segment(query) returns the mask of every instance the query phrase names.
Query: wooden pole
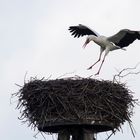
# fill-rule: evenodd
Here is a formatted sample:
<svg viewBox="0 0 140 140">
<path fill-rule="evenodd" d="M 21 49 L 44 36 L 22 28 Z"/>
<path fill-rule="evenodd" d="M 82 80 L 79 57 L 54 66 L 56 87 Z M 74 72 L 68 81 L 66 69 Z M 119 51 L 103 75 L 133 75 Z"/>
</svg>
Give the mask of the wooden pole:
<svg viewBox="0 0 140 140">
<path fill-rule="evenodd" d="M 70 134 L 68 130 L 64 129 L 58 132 L 58 140 L 70 140 Z"/>
<path fill-rule="evenodd" d="M 72 129 L 71 131 L 67 130 L 63 130 L 59 131 L 58 136 L 58 140 L 70 140 L 70 135 L 72 135 L 72 140 L 96 140 L 94 136 L 94 133 L 88 130 L 81 128 L 77 128 L 79 129 Z"/>
</svg>

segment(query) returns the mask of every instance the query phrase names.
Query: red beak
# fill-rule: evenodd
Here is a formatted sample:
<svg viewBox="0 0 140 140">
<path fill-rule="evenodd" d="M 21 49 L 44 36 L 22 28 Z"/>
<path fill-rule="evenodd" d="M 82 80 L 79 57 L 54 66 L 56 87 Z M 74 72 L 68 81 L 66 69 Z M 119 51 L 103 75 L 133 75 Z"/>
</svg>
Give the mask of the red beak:
<svg viewBox="0 0 140 140">
<path fill-rule="evenodd" d="M 89 39 L 87 39 L 84 44 L 83 47 L 84 49 L 86 47 L 89 42 Z"/>
</svg>

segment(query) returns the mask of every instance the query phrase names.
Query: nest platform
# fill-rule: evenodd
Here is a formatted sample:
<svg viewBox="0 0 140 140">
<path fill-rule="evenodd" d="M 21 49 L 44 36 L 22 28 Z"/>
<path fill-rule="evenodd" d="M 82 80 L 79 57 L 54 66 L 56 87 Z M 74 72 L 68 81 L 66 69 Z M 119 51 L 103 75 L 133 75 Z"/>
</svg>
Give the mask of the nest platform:
<svg viewBox="0 0 140 140">
<path fill-rule="evenodd" d="M 100 132 L 112 130 L 113 131 L 117 129 L 119 130 L 124 122 L 127 121 L 131 124 L 131 119 L 130 119 L 133 114 L 133 109 L 135 100 L 134 100 L 130 90 L 126 88 L 124 84 L 116 83 L 109 81 L 99 80 L 88 78 L 66 78 L 68 79 L 43 80 L 33 79 L 24 85 L 19 91 L 16 95 L 20 99 L 17 108 L 21 110 L 21 115 L 20 119 L 24 119 L 24 122 L 28 121 L 29 125 L 35 128 L 37 128 L 41 131 L 46 132 L 57 133 L 64 128 L 69 130 L 83 128 L 90 130 L 94 132 Z"/>
</svg>

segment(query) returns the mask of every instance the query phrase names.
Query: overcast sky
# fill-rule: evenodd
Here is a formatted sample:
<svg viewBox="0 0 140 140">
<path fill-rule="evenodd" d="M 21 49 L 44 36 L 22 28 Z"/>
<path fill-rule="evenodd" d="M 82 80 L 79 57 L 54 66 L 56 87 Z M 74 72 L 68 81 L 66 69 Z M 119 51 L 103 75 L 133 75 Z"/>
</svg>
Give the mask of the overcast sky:
<svg viewBox="0 0 140 140">
<path fill-rule="evenodd" d="M 101 35 L 110 36 L 121 30 L 119 29 L 127 28 L 135 30 L 140 30 L 140 0 L 65 0 L 0 0 L 0 63 L 1 67 L 0 72 L 0 86 L 1 84 L 0 93 L 0 139 L 5 140 L 36 140 L 33 136 L 37 133 L 30 128 L 29 129 L 25 123 L 24 126 L 18 118 L 20 114 L 18 110 L 15 110 L 16 103 L 10 105 L 10 100 L 11 94 L 16 92 L 20 89 L 15 84 L 23 85 L 25 73 L 27 72 L 26 81 L 33 77 L 37 76 L 39 78 L 53 76 L 50 78 L 57 78 L 63 74 L 68 73 L 66 76 L 71 76 L 78 75 L 82 77 L 93 75 L 97 72 L 99 65 L 89 71 L 86 70 L 90 65 L 96 61 L 99 54 L 99 48 L 95 43 L 90 43 L 86 49 L 82 49 L 82 46 L 85 40 L 85 37 L 79 39 L 75 39 L 68 33 L 68 27 L 72 25 L 84 24 L 91 27 Z M 140 41 L 136 41 L 128 47 L 126 51 L 119 50 L 109 53 L 99 76 L 94 78 L 109 80 L 113 79 L 113 75 L 117 73 L 116 69 L 120 70 L 124 68 L 135 66 L 140 60 Z M 140 140 L 140 123 L 139 119 L 140 115 L 140 107 L 135 107 L 135 113 L 132 120 L 137 133 L 134 139 L 127 123 L 123 128 L 123 133 L 119 132 L 114 136 L 109 139 L 111 140 L 125 139 L 130 140 Z M 127 82 L 127 85 L 134 93 L 135 98 L 140 98 L 140 90 L 139 86 L 140 80 L 140 75 L 135 75 L 133 76 L 129 76 L 123 80 Z M 99 134 L 98 140 L 104 140 L 106 135 Z M 43 136 L 38 135 L 36 139 L 43 140 Z M 54 137 L 45 135 L 47 139 L 52 140 Z M 140 66 L 136 69 L 140 70 Z"/>
</svg>

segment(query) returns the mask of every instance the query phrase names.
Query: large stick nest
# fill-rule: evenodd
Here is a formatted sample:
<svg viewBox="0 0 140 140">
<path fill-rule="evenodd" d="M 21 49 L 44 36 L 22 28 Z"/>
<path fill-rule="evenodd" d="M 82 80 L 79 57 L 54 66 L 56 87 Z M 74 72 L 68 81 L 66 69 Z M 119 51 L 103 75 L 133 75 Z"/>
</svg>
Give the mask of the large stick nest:
<svg viewBox="0 0 140 140">
<path fill-rule="evenodd" d="M 31 125 L 35 128 L 38 127 L 42 132 L 44 127 L 49 126 L 55 126 L 56 122 L 61 122 L 61 125 L 67 124 L 67 122 L 75 124 L 85 124 L 94 125 L 94 123 L 103 124 L 112 124 L 112 130 L 119 129 L 124 122 L 127 121 L 131 123 L 130 119 L 133 114 L 133 109 L 135 101 L 133 98 L 132 92 L 128 89 L 126 87 L 124 84 L 116 83 L 110 82 L 112 81 L 97 80 L 89 78 L 69 78 L 67 79 L 43 80 L 33 79 L 24 85 L 19 91 L 16 95 L 19 99 L 18 107 L 21 111 L 21 115 L 20 119 L 24 119 L 24 120 L 29 122 L 29 125 Z M 103 130 L 98 130 L 101 131 Z"/>
</svg>

